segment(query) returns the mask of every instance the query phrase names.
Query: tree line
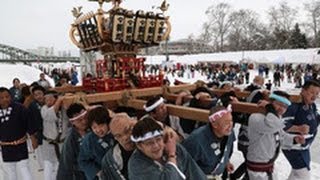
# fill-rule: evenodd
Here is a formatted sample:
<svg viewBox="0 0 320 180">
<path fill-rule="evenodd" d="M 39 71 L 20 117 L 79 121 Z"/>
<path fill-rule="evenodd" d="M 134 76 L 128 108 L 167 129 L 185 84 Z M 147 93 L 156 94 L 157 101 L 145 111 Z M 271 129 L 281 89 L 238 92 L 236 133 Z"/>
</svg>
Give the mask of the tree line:
<svg viewBox="0 0 320 180">
<path fill-rule="evenodd" d="M 267 13 L 268 23 L 262 22 L 257 12 L 247 9 L 236 10 L 229 4 L 224 2 L 211 5 L 205 12 L 208 18 L 208 19 L 203 25 L 201 34 L 196 38 L 193 34 L 189 35 L 188 40 L 193 41 L 201 42 L 212 46 L 214 52 L 232 51 L 255 50 L 284 49 L 306 48 L 319 47 L 320 45 L 320 0 L 309 0 L 308 2 L 304 3 L 301 9 L 306 16 L 305 20 L 298 19 L 299 8 L 290 7 L 286 1 L 280 2 L 277 6 L 273 6 L 268 9 Z"/>
</svg>

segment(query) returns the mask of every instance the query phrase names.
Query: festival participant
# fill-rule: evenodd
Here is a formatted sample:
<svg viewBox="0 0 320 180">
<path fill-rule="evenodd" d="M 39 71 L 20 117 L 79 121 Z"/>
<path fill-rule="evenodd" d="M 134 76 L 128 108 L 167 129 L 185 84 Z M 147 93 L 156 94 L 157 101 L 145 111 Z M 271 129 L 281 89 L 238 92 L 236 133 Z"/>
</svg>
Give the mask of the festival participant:
<svg viewBox="0 0 320 180">
<path fill-rule="evenodd" d="M 79 165 L 81 170 L 84 171 L 87 180 L 99 179 L 101 176 L 101 162 L 104 156 L 109 149 L 112 148 L 114 144 L 114 140 L 112 135 L 109 131 L 109 124 L 111 120 L 110 114 L 107 109 L 101 106 L 98 106 L 88 112 L 88 124 L 92 131 L 86 134 L 80 147 L 80 151 L 78 159 Z"/>
<path fill-rule="evenodd" d="M 264 78 L 261 76 L 255 76 L 253 80 L 253 83 L 252 83 L 244 89 L 246 91 L 253 92 L 254 90 L 263 88 L 264 82 Z"/>
<path fill-rule="evenodd" d="M 179 123 L 180 118 L 176 116 L 172 116 L 168 114 L 167 105 L 166 107 L 165 100 L 160 96 L 156 96 L 148 100 L 144 106 L 145 111 L 149 114 L 145 115 L 151 117 L 157 121 L 161 122 L 162 124 L 171 128 L 183 138 L 185 137 L 185 135 Z"/>
<path fill-rule="evenodd" d="M 178 95 L 175 102 L 176 105 L 186 106 L 187 105 L 191 102 L 188 101 L 184 99 L 187 97 L 192 97 L 191 92 L 188 90 L 184 89 L 180 91 L 176 94 Z"/>
<path fill-rule="evenodd" d="M 285 126 L 281 120 L 282 115 L 286 112 L 287 108 L 291 103 L 288 99 L 290 97 L 287 93 L 280 91 L 275 91 L 269 96 L 270 102 L 263 100 L 258 105 L 266 108 L 266 114 L 258 113 L 251 114 L 249 118 L 248 125 L 248 132 L 249 144 L 248 148 L 246 165 L 247 167 L 249 178 L 251 180 L 263 180 L 276 179 L 276 176 L 273 170 L 274 163 L 279 153 L 280 145 L 291 146 L 295 143 L 304 143 L 304 137 L 300 135 L 290 135 L 284 132 L 282 129 Z"/>
<path fill-rule="evenodd" d="M 37 141 L 35 137 L 37 130 L 35 126 L 33 126 L 31 115 L 30 116 L 29 111 L 20 104 L 13 101 L 11 97 L 10 92 L 6 87 L 0 87 L 0 142 L 2 158 L 3 162 L 2 166 L 4 171 L 3 177 L 7 180 L 17 180 L 17 172 L 20 172 L 22 180 L 31 180 L 33 179 L 29 168 L 28 161 L 27 135 L 28 134 L 30 135 L 33 148 L 36 149 L 37 147 Z"/>
<path fill-rule="evenodd" d="M 69 121 L 72 126 L 64 142 L 62 149 L 57 176 L 57 180 L 85 180 L 86 178 L 83 171 L 79 169 L 78 158 L 81 144 L 85 135 L 88 131 L 87 111 L 83 105 L 78 103 L 72 103 L 67 110 L 67 116 L 69 117 Z"/>
<path fill-rule="evenodd" d="M 272 87 L 272 83 L 271 80 L 268 80 L 268 83 L 265 84 L 266 89 L 270 91 L 271 91 Z"/>
<path fill-rule="evenodd" d="M 133 127 L 137 122 L 137 121 L 131 118 L 125 113 L 120 113 L 115 115 L 112 119 L 110 123 L 110 130 L 115 139 L 118 143 L 112 148 L 108 151 L 102 160 L 102 178 L 100 179 L 107 180 L 119 180 L 128 179 L 128 162 L 131 155 L 136 148 L 135 144 L 131 140 L 130 138 Z"/>
<path fill-rule="evenodd" d="M 230 81 L 224 81 L 220 83 L 219 88 L 219 89 L 226 90 L 232 90 L 232 89 L 234 86 L 232 82 Z"/>
<path fill-rule="evenodd" d="M 287 111 L 284 115 L 285 122 L 286 128 L 285 126 L 284 130 L 290 133 L 299 134 L 304 134 L 306 138 L 306 144 L 295 146 L 292 150 L 287 150 L 284 148 L 283 152 L 286 157 L 290 163 L 292 168 L 291 172 L 289 176 L 289 180 L 310 180 L 310 163 L 311 159 L 310 154 L 310 147 L 316 135 L 320 120 L 320 116 L 318 112 L 316 106 L 315 101 L 319 96 L 320 89 L 320 85 L 317 81 L 311 80 L 304 83 L 300 94 L 302 98 L 302 101 L 298 103 L 294 103 L 290 106 L 289 106 Z"/>
<path fill-rule="evenodd" d="M 45 97 L 44 99 L 45 90 L 42 86 L 36 85 L 37 86 L 33 86 L 32 91 L 33 100 L 28 108 L 30 111 L 33 119 L 33 123 L 34 123 L 38 130 L 36 134 L 38 144 L 38 148 L 36 149 L 35 150 L 36 158 L 39 165 L 39 169 L 40 171 L 43 170 L 43 154 L 42 150 L 43 138 L 43 120 L 41 114 L 41 109 L 45 103 Z"/>
<path fill-rule="evenodd" d="M 205 87 L 198 87 L 198 88 L 194 90 L 192 94 L 193 98 L 191 99 L 188 107 L 206 109 L 210 109 L 213 105 L 214 101 L 215 103 L 217 99 L 214 97 L 209 89 Z M 180 120 L 180 124 L 183 131 L 185 135 L 185 137 L 187 137 L 197 128 L 204 125 L 206 123 L 201 122 L 198 122 L 194 120 L 190 119 L 181 118 Z M 204 105 L 201 101 L 201 100 L 206 99 L 210 99 L 208 98 L 213 98 L 212 104 L 206 104 Z"/>
<path fill-rule="evenodd" d="M 233 143 L 235 140 L 233 129 L 233 124 L 231 112 L 232 112 L 230 104 L 227 108 L 221 106 L 216 106 L 210 110 L 209 123 L 206 125 L 199 128 L 192 132 L 190 136 L 182 143 L 187 150 L 203 171 L 208 175 L 212 175 L 216 178 L 220 177 L 226 168 L 230 173 L 233 169 L 233 165 L 229 161 L 232 151 Z"/>
<path fill-rule="evenodd" d="M 240 178 L 245 172 L 245 175 L 243 179 L 248 179 L 248 175 L 246 171 L 246 162 L 245 164 L 247 151 L 249 141 L 247 132 L 248 126 L 248 122 L 249 114 L 245 114 L 244 113 L 242 122 L 240 122 L 241 125 L 239 130 L 238 137 L 238 150 L 242 153 L 244 158 L 244 162 L 240 165 L 230 177 L 232 180 Z M 268 91 L 263 88 L 264 82 L 264 78 L 261 76 L 255 76 L 253 82 L 243 90 L 247 91 L 251 92 L 250 93 L 248 97 L 246 98 L 246 102 L 254 103 L 258 103 L 259 101 L 268 97 L 269 93 L 269 91 Z"/>
<path fill-rule="evenodd" d="M 49 82 L 45 77 L 45 74 L 44 73 L 40 73 L 40 78 L 37 82 L 39 85 L 43 87 L 47 90 L 50 88 L 51 88 L 51 86 Z"/>
<path fill-rule="evenodd" d="M 280 87 L 281 75 L 281 73 L 279 69 L 278 69 L 274 72 L 273 77 L 273 82 L 276 88 L 277 86 Z"/>
<path fill-rule="evenodd" d="M 163 128 L 155 121 L 151 117 L 146 117 L 137 122 L 132 131 L 131 140 L 136 143 L 137 149 L 131 156 L 128 167 L 129 175 L 129 179 L 140 180 L 152 179 L 153 180 L 180 180 L 184 179 L 193 180 L 195 179 L 200 180 L 208 179 L 185 149 L 180 145 L 176 144 L 176 140 L 171 133 L 167 134 L 163 134 Z"/>
<path fill-rule="evenodd" d="M 57 91 L 47 91 L 45 95 L 45 105 L 41 109 L 41 114 L 43 121 L 43 143 L 42 148 L 44 164 L 44 180 L 51 180 L 56 179 L 56 177 L 58 166 L 58 161 L 60 157 L 60 151 L 62 147 L 63 142 L 68 130 L 68 119 L 65 110 L 61 108 L 63 99 L 63 97 L 58 95 Z"/>
<path fill-rule="evenodd" d="M 21 103 L 22 98 L 20 84 L 20 80 L 18 78 L 14 78 L 13 81 L 13 86 L 9 89 L 11 97 L 14 102 L 18 102 Z"/>
</svg>

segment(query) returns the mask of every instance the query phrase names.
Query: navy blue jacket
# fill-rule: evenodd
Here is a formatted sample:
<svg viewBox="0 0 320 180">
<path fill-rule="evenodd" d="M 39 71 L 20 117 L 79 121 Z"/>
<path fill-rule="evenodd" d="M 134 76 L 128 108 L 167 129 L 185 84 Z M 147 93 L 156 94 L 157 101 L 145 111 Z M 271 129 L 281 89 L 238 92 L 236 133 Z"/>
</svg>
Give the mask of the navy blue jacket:
<svg viewBox="0 0 320 180">
<path fill-rule="evenodd" d="M 284 130 L 287 130 L 294 125 L 301 125 L 306 124 L 310 126 L 309 135 L 312 135 L 312 137 L 306 139 L 306 143 L 300 146 L 295 147 L 294 149 L 288 150 L 283 150 L 283 152 L 286 157 L 290 163 L 293 169 L 298 169 L 308 167 L 306 168 L 310 169 L 310 146 L 312 143 L 317 133 L 317 129 L 319 124 L 320 118 L 320 116 L 318 112 L 315 104 L 309 105 L 311 106 L 306 105 L 303 103 L 294 103 L 290 106 L 289 106 L 287 111 L 284 115 L 283 117 L 285 121 L 286 126 Z"/>
<path fill-rule="evenodd" d="M 92 132 L 88 132 L 90 133 L 86 134 L 80 147 L 80 151 L 78 159 L 79 163 L 80 169 L 85 172 L 85 173 L 87 180 L 91 180 L 95 178 L 96 174 L 101 170 L 101 162 L 104 156 L 110 148 L 112 148 L 114 144 L 114 140 L 112 135 L 110 133 L 105 136 L 101 139 Z"/>
<path fill-rule="evenodd" d="M 235 140 L 235 136 L 233 131 L 228 137 L 223 153 L 220 148 L 221 144 L 221 139 L 217 139 L 211 129 L 210 124 L 206 125 L 201 127 L 192 132 L 190 136 L 186 140 L 182 142 L 182 144 L 190 154 L 202 170 L 207 174 L 219 175 L 222 174 L 228 162 L 232 152 L 233 144 Z"/>
</svg>

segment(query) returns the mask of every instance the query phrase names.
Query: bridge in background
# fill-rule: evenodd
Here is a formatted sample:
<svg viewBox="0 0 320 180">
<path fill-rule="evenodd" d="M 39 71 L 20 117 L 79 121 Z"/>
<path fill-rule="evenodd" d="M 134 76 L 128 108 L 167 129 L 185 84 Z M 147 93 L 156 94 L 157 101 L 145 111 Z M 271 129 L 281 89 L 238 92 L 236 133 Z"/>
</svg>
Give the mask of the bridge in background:
<svg viewBox="0 0 320 180">
<path fill-rule="evenodd" d="M 40 56 L 36 54 L 30 52 L 14 47 L 2 44 L 0 44 L 0 63 L 2 62 L 9 63 L 13 63 L 20 62 L 24 63 L 41 62 L 47 62 L 45 63 L 54 62 L 68 62 L 66 61 L 73 62 L 80 62 L 80 58 L 78 57 L 68 57 L 48 56 Z"/>
</svg>

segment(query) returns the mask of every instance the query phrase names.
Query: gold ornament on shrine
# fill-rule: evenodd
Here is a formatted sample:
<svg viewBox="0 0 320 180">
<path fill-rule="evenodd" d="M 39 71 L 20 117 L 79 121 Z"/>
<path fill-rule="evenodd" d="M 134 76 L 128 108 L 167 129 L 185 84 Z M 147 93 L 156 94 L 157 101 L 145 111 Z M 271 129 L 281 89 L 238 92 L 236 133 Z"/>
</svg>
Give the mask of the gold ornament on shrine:
<svg viewBox="0 0 320 180">
<path fill-rule="evenodd" d="M 142 10 L 137 10 L 136 12 L 120 7 L 121 0 L 90 0 L 92 1 L 96 1 L 100 4 L 97 12 L 91 12 L 84 14 L 81 11 L 81 7 L 73 8 L 72 12 L 75 19 L 71 27 L 69 34 L 71 41 L 78 47 L 85 52 L 92 51 L 100 51 L 104 54 L 136 54 L 138 49 L 141 48 L 159 45 L 160 42 L 166 40 L 169 36 L 171 29 L 171 25 L 169 21 L 169 17 L 164 15 L 170 5 L 164 0 L 158 8 L 163 12 L 159 13 L 151 12 L 146 12 Z M 102 7 L 104 2 L 111 2 L 113 5 L 111 9 L 105 12 Z"/>
</svg>

